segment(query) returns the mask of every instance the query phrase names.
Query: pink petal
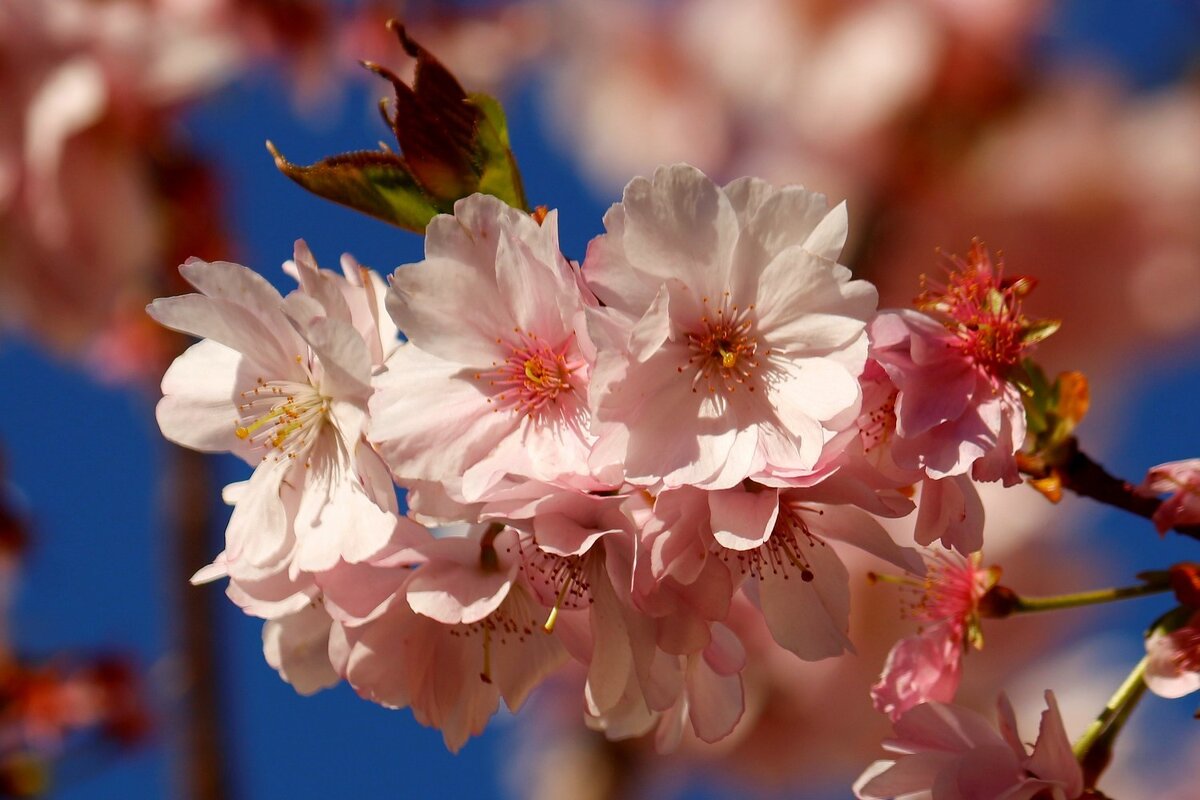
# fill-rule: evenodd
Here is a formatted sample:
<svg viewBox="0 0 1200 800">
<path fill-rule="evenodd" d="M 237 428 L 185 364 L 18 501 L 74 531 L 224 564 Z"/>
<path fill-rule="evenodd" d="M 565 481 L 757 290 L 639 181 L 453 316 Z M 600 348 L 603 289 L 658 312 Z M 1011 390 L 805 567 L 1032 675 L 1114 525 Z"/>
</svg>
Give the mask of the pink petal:
<svg viewBox="0 0 1200 800">
<path fill-rule="evenodd" d="M 854 648 L 847 636 L 850 602 L 849 577 L 845 568 L 829 546 L 818 545 L 804 549 L 804 557 L 809 561 L 814 580 L 804 581 L 798 571 L 787 566 L 784 571 L 772 572 L 768 566 L 758 584 L 759 603 L 768 627 L 777 643 L 806 660 L 818 660 L 839 655 Z"/>
<path fill-rule="evenodd" d="M 1083 790 L 1083 779 L 1081 767 L 1073 752 L 1071 743 L 1067 736 L 1053 691 L 1046 691 L 1045 696 L 1048 708 L 1042 713 L 1038 736 L 1031 756 L 1024 766 L 1033 774 L 1045 780 L 1060 783 L 1063 787 L 1067 798 L 1076 798 Z"/>
</svg>

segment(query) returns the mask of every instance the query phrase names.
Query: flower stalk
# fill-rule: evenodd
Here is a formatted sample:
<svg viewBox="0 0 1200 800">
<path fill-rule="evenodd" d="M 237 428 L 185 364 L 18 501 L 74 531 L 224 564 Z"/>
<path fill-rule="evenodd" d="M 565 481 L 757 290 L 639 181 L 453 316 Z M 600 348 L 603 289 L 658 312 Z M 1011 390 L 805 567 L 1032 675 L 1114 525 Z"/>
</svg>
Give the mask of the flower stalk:
<svg viewBox="0 0 1200 800">
<path fill-rule="evenodd" d="M 1020 613 L 1035 613 L 1088 606 L 1173 591 L 1170 582 L 1156 578 L 1148 582 L 1133 586 L 1107 588 L 1075 593 L 1037 597 L 1020 596 L 1007 587 L 996 585 L 980 601 L 980 616 L 992 618 L 1001 618 Z"/>
<path fill-rule="evenodd" d="M 1112 696 L 1103 710 L 1073 746 L 1073 752 L 1083 768 L 1085 786 L 1092 789 L 1111 761 L 1114 742 L 1147 689 L 1144 678 L 1149 657 L 1143 657 Z"/>
</svg>

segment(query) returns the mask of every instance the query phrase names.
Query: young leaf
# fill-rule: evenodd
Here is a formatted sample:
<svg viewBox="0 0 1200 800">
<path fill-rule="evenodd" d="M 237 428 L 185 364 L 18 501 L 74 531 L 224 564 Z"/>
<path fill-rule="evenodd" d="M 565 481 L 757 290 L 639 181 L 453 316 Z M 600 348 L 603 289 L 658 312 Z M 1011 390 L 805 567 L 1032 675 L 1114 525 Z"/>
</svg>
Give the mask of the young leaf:
<svg viewBox="0 0 1200 800">
<path fill-rule="evenodd" d="M 511 151 L 504 112 L 498 101 L 484 94 L 467 94 L 458 81 L 439 61 L 407 35 L 403 26 L 393 19 L 387 24 L 397 35 L 406 53 L 417 60 L 412 86 L 384 67 L 366 61 L 363 66 L 389 81 L 395 90 L 390 110 L 387 100 L 381 102 L 382 115 L 395 135 L 400 154 L 387 150 L 354 152 L 327 158 L 305 168 L 288 162 L 268 143 L 279 169 L 309 191 L 404 228 L 422 233 L 433 215 L 452 212 L 455 201 L 477 192 L 494 195 L 513 207 L 528 210 L 519 171 Z"/>
<path fill-rule="evenodd" d="M 297 183 L 315 194 L 408 230 L 421 233 L 435 214 L 452 212 L 452 205 L 441 204 L 428 196 L 416 181 L 403 158 L 395 154 L 382 151 L 365 151 L 334 156 L 308 166 L 295 165 L 281 155 L 272 143 L 266 145 L 274 157 L 278 169 Z"/>
</svg>

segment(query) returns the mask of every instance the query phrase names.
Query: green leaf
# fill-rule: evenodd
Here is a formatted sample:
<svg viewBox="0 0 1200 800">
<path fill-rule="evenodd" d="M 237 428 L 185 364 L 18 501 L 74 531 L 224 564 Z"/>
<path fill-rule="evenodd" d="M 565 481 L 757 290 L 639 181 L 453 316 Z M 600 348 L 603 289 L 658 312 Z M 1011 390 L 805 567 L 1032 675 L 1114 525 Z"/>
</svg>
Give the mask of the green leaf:
<svg viewBox="0 0 1200 800">
<path fill-rule="evenodd" d="M 401 156 L 385 151 L 360 151 L 329 157 L 309 166 L 294 165 L 281 155 L 272 143 L 266 145 L 274 158 L 278 169 L 304 188 L 320 196 L 411 231 L 422 233 L 435 214 L 452 212 L 452 204 L 440 203 L 429 196 L 419 185 Z"/>
<path fill-rule="evenodd" d="M 466 101 L 480 112 L 477 125 L 476 152 L 481 164 L 481 175 L 477 191 L 495 196 L 514 207 L 523 210 L 529 211 L 519 170 L 510 147 L 506 118 L 503 108 L 495 98 L 483 93 L 472 93 Z"/>
</svg>

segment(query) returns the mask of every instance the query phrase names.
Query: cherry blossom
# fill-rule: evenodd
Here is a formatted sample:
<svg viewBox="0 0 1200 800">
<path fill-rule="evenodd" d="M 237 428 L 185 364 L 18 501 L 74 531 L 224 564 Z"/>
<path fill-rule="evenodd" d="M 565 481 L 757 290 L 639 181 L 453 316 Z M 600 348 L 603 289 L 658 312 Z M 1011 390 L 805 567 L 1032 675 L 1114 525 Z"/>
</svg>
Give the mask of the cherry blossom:
<svg viewBox="0 0 1200 800">
<path fill-rule="evenodd" d="M 335 669 L 363 696 L 390 707 L 410 707 L 418 721 L 441 729 L 447 747 L 457 752 L 471 736 L 481 732 L 503 698 L 509 709 L 518 710 L 532 689 L 566 660 L 566 652 L 556 637 L 543 628 L 544 612 L 521 569 L 521 550 L 516 531 L 499 525 L 479 526 L 466 536 L 434 540 L 418 548 L 426 561 L 413 571 L 386 568 L 380 578 L 391 583 L 394 591 L 371 617 L 361 623 L 336 624 L 330 639 L 330 652 Z"/>
<path fill-rule="evenodd" d="M 28 329 L 55 349 L 77 352 L 128 303 L 128 295 L 143 298 L 158 263 L 167 258 L 161 164 L 156 164 L 152 152 L 170 150 L 162 131 L 164 121 L 184 101 L 199 96 L 226 81 L 241 62 L 231 30 L 219 28 L 201 14 L 181 15 L 159 3 L 13 0 L 0 9 L 0 47 L 7 63 L 21 65 L 0 74 L 0 103 L 6 110 L 0 126 L 0 325 Z"/>
<path fill-rule="evenodd" d="M 854 790 L 857 798 L 960 798 L 964 800 L 1026 800 L 1047 795 L 1055 800 L 1073 800 L 1083 793 L 1083 775 L 1067 738 L 1053 692 L 1044 693 L 1048 708 L 1042 715 L 1038 736 L 1031 753 L 1018 736 L 1013 709 L 1004 694 L 999 697 L 999 731 L 977 711 L 930 701 L 908 711 L 894 724 L 896 738 L 885 743 L 884 748 L 898 755 L 895 761 L 875 761 L 855 783 Z"/>
<path fill-rule="evenodd" d="M 740 586 L 758 606 L 778 644 L 807 660 L 825 659 L 853 649 L 847 636 L 850 595 L 848 571 L 829 542 L 842 541 L 903 568 L 922 572 L 923 566 L 915 551 L 897 546 L 875 520 L 860 509 L 845 504 L 836 481 L 830 480 L 810 488 L 775 488 L 752 485 L 708 493 L 687 487 L 662 492 L 655 503 L 655 517 L 645 531 L 652 570 L 657 577 L 693 586 L 693 596 L 725 592 L 725 604 L 731 592 Z M 718 580 L 721 574 L 705 568 L 711 560 L 722 564 L 733 580 Z"/>
<path fill-rule="evenodd" d="M 984 510 L 973 481 L 965 474 L 940 478 L 932 477 L 924 469 L 898 466 L 893 452 L 903 438 L 898 430 L 896 408 L 899 391 L 882 366 L 873 359 L 868 362 L 861 380 L 864 398 L 862 411 L 858 421 L 859 439 L 847 449 L 841 474 L 855 476 L 868 487 L 877 492 L 882 489 L 901 489 L 919 484 L 921 488 L 914 537 L 918 544 L 929 545 L 937 540 L 965 555 L 980 550 L 983 542 Z"/>
<path fill-rule="evenodd" d="M 879 679 L 870 689 L 875 708 L 895 721 L 913 707 L 927 701 L 951 702 L 955 697 L 961 677 L 961 662 L 965 647 L 982 647 L 982 635 L 979 628 L 979 601 L 998 578 L 999 572 L 996 568 L 982 569 L 980 556 L 975 554 L 967 558 L 943 551 L 929 556 L 924 577 L 907 579 L 907 586 L 919 592 L 918 600 L 909 608 L 909 616 L 926 626 L 916 635 L 901 639 L 891 650 Z"/>
<path fill-rule="evenodd" d="M 476 501 L 509 473 L 549 482 L 564 481 L 590 487 L 587 393 L 593 351 L 583 324 L 583 308 L 589 304 L 575 273 L 559 252 L 556 214 L 550 213 L 541 223 L 489 196 L 475 195 L 457 202 L 454 216 L 440 215 L 429 224 L 425 261 L 396 270 L 388 296 L 388 309 L 411 344 L 396 351 L 376 381 L 376 392 L 371 401 L 371 435 L 400 481 L 436 481 L 466 501 Z M 465 308 L 473 309 L 465 320 L 461 315 Z"/>
<path fill-rule="evenodd" d="M 147 310 L 162 325 L 205 338 L 181 355 L 166 373 L 157 414 L 162 433 L 171 441 L 206 452 L 233 452 L 256 468 L 248 481 L 226 488 L 226 499 L 235 506 L 227 531 L 225 551 L 196 580 L 233 577 L 231 591 L 250 612 L 266 616 L 299 612 L 316 590 L 300 573 L 331 569 L 341 559 L 355 563 L 380 551 L 389 543 L 397 527 L 395 495 L 384 465 L 363 438 L 372 367 L 398 346 L 379 319 L 380 279 L 347 263 L 346 277 L 319 270 L 301 241 L 291 269 L 302 285 L 284 299 L 266 280 L 241 265 L 193 260 L 181 267 L 181 273 L 200 293 L 154 301 Z"/>
<path fill-rule="evenodd" d="M 897 437 L 891 454 L 900 467 L 922 470 L 935 480 L 969 473 L 977 480 L 1003 480 L 1007 486 L 1019 482 L 1014 455 L 1025 440 L 1025 414 L 1018 389 L 1010 382 L 1029 346 L 1053 332 L 1057 323 L 1029 321 L 1021 311 L 1021 299 L 1033 286 L 1028 279 L 1004 279 L 1001 267 L 995 266 L 981 243 L 975 241 L 966 261 L 954 260 L 945 286 L 931 287 L 922 296 L 922 306 L 945 321 L 909 309 L 880 314 L 870 325 L 872 354 L 898 389 L 895 405 Z"/>
<path fill-rule="evenodd" d="M 678 165 L 657 169 L 652 179 L 635 178 L 605 217 L 606 233 L 591 242 L 583 267 L 584 279 L 605 305 L 588 311 L 589 329 L 599 348 L 592 389 L 593 427 L 599 438 L 590 458 L 594 470 L 621 468 L 630 483 L 726 489 L 755 474 L 811 474 L 841 446 L 833 441 L 855 422 L 861 398 L 857 380 L 866 358 L 865 322 L 877 303 L 874 289 L 834 261 L 845 240 L 844 207 L 828 211 L 824 197 L 793 186 L 781 189 L 747 178 L 722 189 L 693 167 Z"/>
</svg>

